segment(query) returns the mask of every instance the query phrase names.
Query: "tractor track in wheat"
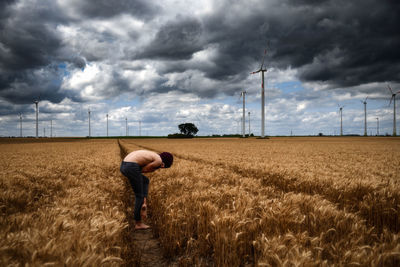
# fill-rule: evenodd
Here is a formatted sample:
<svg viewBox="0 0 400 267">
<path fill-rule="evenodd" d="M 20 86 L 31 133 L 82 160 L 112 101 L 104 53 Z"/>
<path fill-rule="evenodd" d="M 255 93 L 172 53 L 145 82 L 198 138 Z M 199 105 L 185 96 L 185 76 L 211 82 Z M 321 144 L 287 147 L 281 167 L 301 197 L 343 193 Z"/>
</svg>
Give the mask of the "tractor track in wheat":
<svg viewBox="0 0 400 267">
<path fill-rule="evenodd" d="M 127 265 L 134 264 L 138 266 L 149 267 L 156 267 L 171 266 L 171 262 L 170 262 L 163 256 L 163 252 L 160 243 L 156 237 L 152 228 L 145 230 L 135 230 L 135 222 L 133 216 L 134 199 L 133 192 L 128 182 L 125 181 L 125 198 L 127 200 L 126 207 L 126 216 L 128 219 L 129 225 L 127 233 L 128 237 L 127 238 L 129 242 L 133 243 L 131 255 L 137 257 L 134 259 L 126 259 Z M 120 151 L 121 160 L 125 157 L 128 152 L 121 144 L 118 140 Z M 148 222 L 150 226 L 152 226 L 151 217 L 151 210 L 149 210 L 148 218 Z M 124 176 L 123 179 L 125 180 Z"/>
</svg>

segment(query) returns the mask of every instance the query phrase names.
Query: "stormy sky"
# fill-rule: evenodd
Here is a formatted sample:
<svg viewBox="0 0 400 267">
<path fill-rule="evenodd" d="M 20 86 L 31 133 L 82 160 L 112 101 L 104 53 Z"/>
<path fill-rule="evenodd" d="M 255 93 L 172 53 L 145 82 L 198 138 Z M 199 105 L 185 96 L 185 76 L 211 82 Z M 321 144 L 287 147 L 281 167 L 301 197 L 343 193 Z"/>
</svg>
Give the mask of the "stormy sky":
<svg viewBox="0 0 400 267">
<path fill-rule="evenodd" d="M 265 64 L 266 110 L 266 135 L 280 135 L 339 134 L 340 128 L 339 105 L 343 107 L 343 134 L 363 134 L 364 108 L 362 102 L 368 95 L 367 110 L 368 133 L 376 134 L 377 117 L 380 124 L 380 134 L 393 132 L 393 106 L 389 106 L 390 94 L 388 84 L 396 92 L 400 90 L 400 2 L 393 0 L 265 0 L 221 0 L 190 1 L 178 0 L 156 1 L 132 0 L 128 1 L 88 0 L 4 0 L 0 2 L 0 136 L 19 136 L 21 113 L 23 136 L 35 136 L 35 100 L 39 100 L 39 135 L 49 136 L 51 123 L 53 136 L 88 136 L 88 109 L 91 109 L 91 135 L 106 136 L 106 114 L 109 114 L 109 135 L 126 135 L 126 118 L 130 135 L 138 135 L 140 122 L 142 135 L 164 135 L 178 131 L 178 124 L 191 121 L 199 127 L 199 135 L 239 133 L 242 110 L 240 92 L 246 90 L 246 115 L 250 112 L 251 132 L 259 136 L 261 121 L 261 74 L 249 74 L 259 69 L 266 48 Z M 249 125 L 246 117 L 246 132 Z"/>
</svg>

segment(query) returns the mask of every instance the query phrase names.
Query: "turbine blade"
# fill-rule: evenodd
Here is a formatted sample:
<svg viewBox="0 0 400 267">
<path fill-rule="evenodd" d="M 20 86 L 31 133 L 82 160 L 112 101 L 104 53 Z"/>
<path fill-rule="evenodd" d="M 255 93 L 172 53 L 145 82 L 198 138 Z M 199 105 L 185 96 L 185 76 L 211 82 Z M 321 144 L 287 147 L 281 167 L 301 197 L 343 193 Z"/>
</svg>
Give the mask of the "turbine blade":
<svg viewBox="0 0 400 267">
<path fill-rule="evenodd" d="M 255 74 L 261 71 L 261 68 L 260 70 L 253 72 L 251 72 L 251 74 Z"/>
<path fill-rule="evenodd" d="M 260 69 L 261 70 L 263 68 L 264 64 L 265 57 L 267 53 L 267 48 L 266 50 L 265 48 L 264 53 L 262 60 L 262 63 Z"/>
<path fill-rule="evenodd" d="M 396 95 L 400 93 L 400 89 L 399 91 L 395 93 Z"/>
<path fill-rule="evenodd" d="M 365 102 L 366 102 L 369 96 L 367 96 L 364 101 Z"/>
<path fill-rule="evenodd" d="M 393 94 L 390 100 L 389 106 L 390 106 L 394 97 Z"/>
<path fill-rule="evenodd" d="M 392 95 L 393 93 L 393 92 L 392 88 L 388 85 L 387 86 L 390 91 Z"/>
</svg>

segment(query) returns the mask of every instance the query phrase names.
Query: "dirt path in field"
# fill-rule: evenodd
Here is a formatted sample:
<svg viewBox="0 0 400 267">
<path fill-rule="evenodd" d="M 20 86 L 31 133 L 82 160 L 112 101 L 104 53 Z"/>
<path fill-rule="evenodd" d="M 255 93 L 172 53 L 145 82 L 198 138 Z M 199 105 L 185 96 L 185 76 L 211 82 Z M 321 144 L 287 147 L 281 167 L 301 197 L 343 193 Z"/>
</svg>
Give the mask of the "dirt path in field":
<svg viewBox="0 0 400 267">
<path fill-rule="evenodd" d="M 135 224 L 133 217 L 134 198 L 132 189 L 131 189 L 128 181 L 125 182 L 126 188 L 125 196 L 126 202 L 126 215 L 128 219 L 129 225 L 128 230 L 125 234 L 130 235 L 126 238 L 127 242 L 132 242 L 131 252 L 126 255 L 129 257 L 135 257 L 135 259 L 130 258 L 126 260 L 127 265 L 133 265 L 147 267 L 158 267 L 171 266 L 173 265 L 167 259 L 163 257 L 162 249 L 159 241 L 155 236 L 152 228 L 145 230 L 134 230 Z M 121 159 L 123 159 L 127 153 L 124 147 L 118 142 L 120 149 Z M 152 225 L 150 213 L 146 223 L 147 224 Z"/>
<path fill-rule="evenodd" d="M 140 251 L 140 266 L 169 266 L 168 262 L 162 255 L 162 250 L 159 242 L 154 236 L 152 229 L 146 229 L 148 230 L 133 231 L 133 238 L 135 245 Z"/>
</svg>

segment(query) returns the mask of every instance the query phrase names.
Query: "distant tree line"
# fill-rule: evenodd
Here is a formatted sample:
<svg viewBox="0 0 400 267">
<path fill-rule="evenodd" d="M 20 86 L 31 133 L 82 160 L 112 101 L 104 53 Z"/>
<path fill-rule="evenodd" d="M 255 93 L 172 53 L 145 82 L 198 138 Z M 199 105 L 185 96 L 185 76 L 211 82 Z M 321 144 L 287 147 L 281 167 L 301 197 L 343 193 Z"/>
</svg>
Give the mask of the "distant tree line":
<svg viewBox="0 0 400 267">
<path fill-rule="evenodd" d="M 169 134 L 168 137 L 169 138 L 193 138 L 197 133 L 199 131 L 195 124 L 191 123 L 182 123 L 184 124 L 179 124 L 178 127 L 180 131 L 180 133 Z"/>
</svg>

